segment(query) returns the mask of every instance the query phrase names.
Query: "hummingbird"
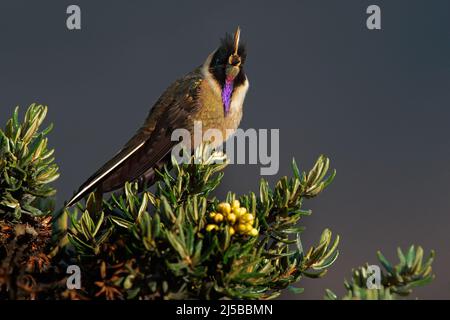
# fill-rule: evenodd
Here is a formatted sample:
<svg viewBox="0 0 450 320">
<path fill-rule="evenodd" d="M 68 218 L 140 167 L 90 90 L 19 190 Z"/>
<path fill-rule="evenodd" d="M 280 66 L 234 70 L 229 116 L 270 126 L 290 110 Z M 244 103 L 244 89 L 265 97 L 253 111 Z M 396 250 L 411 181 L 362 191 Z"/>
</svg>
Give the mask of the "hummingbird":
<svg viewBox="0 0 450 320">
<path fill-rule="evenodd" d="M 70 207 L 94 190 L 101 194 L 114 191 L 122 188 L 126 182 L 138 181 L 140 185 L 144 184 L 148 186 L 154 182 L 157 170 L 170 162 L 171 150 L 180 142 L 171 140 L 172 132 L 177 129 L 188 129 L 193 140 L 194 123 L 200 121 L 204 130 L 217 129 L 222 133 L 222 141 L 214 141 L 215 146 L 227 140 L 238 127 L 242 118 L 244 100 L 249 87 L 249 82 L 244 70 L 244 66 L 247 55 L 246 46 L 240 42 L 240 28 L 238 27 L 234 35 L 227 34 L 221 39 L 220 46 L 210 54 L 202 64 L 194 70 L 171 84 L 154 104 L 142 126 L 136 133 L 112 159 L 107 162 L 80 186 L 78 190 L 67 203 L 65 207 Z"/>
</svg>

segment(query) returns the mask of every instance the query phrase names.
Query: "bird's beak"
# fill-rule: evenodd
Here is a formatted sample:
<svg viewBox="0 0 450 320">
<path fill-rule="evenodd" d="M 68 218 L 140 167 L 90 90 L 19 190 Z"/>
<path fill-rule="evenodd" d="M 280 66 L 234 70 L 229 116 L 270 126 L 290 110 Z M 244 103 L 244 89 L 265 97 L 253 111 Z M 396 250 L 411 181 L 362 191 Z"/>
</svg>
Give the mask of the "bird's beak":
<svg viewBox="0 0 450 320">
<path fill-rule="evenodd" d="M 240 27 L 238 26 L 234 36 L 234 55 L 237 55 L 238 51 L 240 36 Z"/>
<path fill-rule="evenodd" d="M 240 27 L 238 26 L 234 36 L 234 53 L 230 56 L 228 60 L 228 64 L 226 68 L 226 75 L 227 79 L 233 80 L 238 74 L 240 70 L 241 60 L 240 56 L 238 54 L 239 43 L 240 37 Z"/>
</svg>

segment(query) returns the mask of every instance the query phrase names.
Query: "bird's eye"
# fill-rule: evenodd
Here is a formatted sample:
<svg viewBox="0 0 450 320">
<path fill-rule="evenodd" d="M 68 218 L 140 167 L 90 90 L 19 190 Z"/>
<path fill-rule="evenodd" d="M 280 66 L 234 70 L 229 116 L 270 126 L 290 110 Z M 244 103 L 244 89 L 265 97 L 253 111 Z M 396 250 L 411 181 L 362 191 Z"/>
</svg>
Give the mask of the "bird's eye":
<svg viewBox="0 0 450 320">
<path fill-rule="evenodd" d="M 216 56 L 215 63 L 217 65 L 222 65 L 226 63 L 226 57 L 224 57 L 218 56 L 217 58 Z"/>
</svg>

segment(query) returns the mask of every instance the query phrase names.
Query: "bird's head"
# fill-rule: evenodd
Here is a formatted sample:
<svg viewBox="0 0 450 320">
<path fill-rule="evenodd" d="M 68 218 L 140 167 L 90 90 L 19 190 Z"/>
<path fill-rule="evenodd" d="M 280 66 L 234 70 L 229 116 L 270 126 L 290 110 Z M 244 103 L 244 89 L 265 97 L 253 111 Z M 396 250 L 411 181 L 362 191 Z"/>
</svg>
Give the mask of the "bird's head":
<svg viewBox="0 0 450 320">
<path fill-rule="evenodd" d="M 222 94 L 222 99 L 224 106 L 225 114 L 227 114 L 230 108 L 231 100 L 234 91 L 235 91 L 246 82 L 246 76 L 244 70 L 244 66 L 246 58 L 246 49 L 244 44 L 240 43 L 240 29 L 239 26 L 233 36 L 227 33 L 221 41 L 221 44 L 219 48 L 215 50 L 209 60 L 209 72 L 221 88 Z"/>
</svg>

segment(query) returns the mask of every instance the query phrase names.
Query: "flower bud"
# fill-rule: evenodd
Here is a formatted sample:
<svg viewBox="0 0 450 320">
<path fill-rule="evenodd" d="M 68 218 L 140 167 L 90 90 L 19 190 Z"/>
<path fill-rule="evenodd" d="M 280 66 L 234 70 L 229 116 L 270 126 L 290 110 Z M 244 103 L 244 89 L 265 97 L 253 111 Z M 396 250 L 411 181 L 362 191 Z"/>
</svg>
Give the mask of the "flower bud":
<svg viewBox="0 0 450 320">
<path fill-rule="evenodd" d="M 225 215 L 230 213 L 231 211 L 231 205 L 228 203 L 222 202 L 224 203 L 220 203 L 217 208 L 218 208 L 218 209 L 221 213 L 225 214 Z"/>
<path fill-rule="evenodd" d="M 214 224 L 208 224 L 206 227 L 206 231 L 209 232 L 214 231 L 212 230 L 217 230 L 218 228 L 218 226 Z"/>
<path fill-rule="evenodd" d="M 244 224 L 239 224 L 237 228 L 240 233 L 245 233 L 247 230 L 247 226 Z"/>
<path fill-rule="evenodd" d="M 228 213 L 227 220 L 229 223 L 234 224 L 236 221 L 236 215 L 232 213 L 230 213 L 229 215 Z"/>
<path fill-rule="evenodd" d="M 252 214 L 248 213 L 247 213 L 243 215 L 242 214 L 240 218 L 243 222 L 253 224 L 254 220 L 254 216 Z"/>
</svg>

